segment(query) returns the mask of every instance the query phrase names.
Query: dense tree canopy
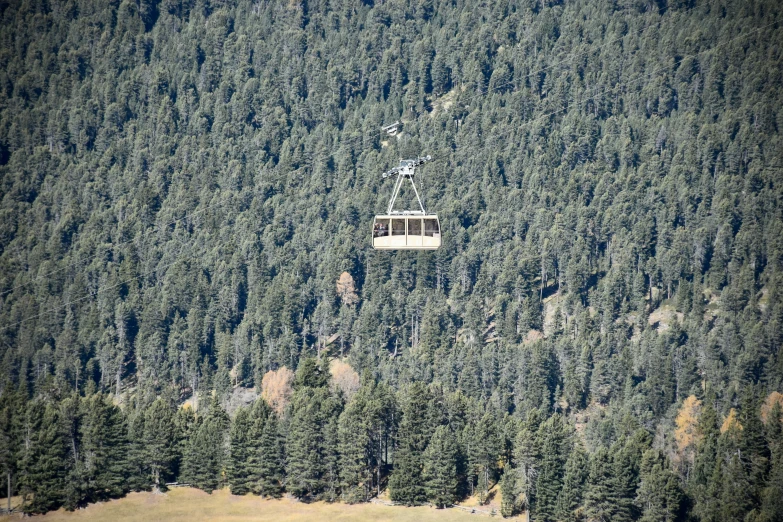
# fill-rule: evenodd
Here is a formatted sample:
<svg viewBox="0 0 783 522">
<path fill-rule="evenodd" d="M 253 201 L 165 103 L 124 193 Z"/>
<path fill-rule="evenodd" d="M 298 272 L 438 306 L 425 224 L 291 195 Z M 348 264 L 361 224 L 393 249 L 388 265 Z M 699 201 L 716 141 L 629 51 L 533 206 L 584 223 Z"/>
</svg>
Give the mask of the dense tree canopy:
<svg viewBox="0 0 783 522">
<path fill-rule="evenodd" d="M 529 509 L 537 520 L 779 520 L 783 495 L 783 445 L 779 393 L 783 391 L 783 56 L 783 34 L 776 1 L 608 1 L 318 0 L 297 2 L 196 0 L 14 1 L 0 5 L 0 469 L 12 475 L 29 513 L 76 506 L 175 481 L 275 497 L 287 491 L 304 500 L 365 501 L 386 487 L 398 502 L 444 505 L 473 494 L 483 502 L 502 480 L 503 515 Z M 444 246 L 436 252 L 379 252 L 369 248 L 372 215 L 382 209 L 391 189 L 378 175 L 400 159 L 421 154 L 435 158 L 419 170 L 423 199 L 441 218 Z M 232 401 L 251 388 L 264 396 L 238 410 Z M 379 128 L 396 120 L 403 126 L 395 137 Z"/>
</svg>

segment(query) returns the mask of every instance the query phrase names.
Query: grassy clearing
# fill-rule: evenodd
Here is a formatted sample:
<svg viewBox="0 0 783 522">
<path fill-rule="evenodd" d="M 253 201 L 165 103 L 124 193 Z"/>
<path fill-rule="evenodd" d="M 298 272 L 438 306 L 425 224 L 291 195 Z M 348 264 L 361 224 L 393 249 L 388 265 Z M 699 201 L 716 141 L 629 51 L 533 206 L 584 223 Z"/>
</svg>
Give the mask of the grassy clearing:
<svg viewBox="0 0 783 522">
<path fill-rule="evenodd" d="M 70 521 L 114 521 L 121 522 L 186 521 L 190 522 L 207 521 L 268 521 L 283 522 L 323 520 L 346 522 L 363 521 L 419 522 L 454 521 L 479 522 L 490 518 L 454 509 L 440 510 L 428 507 L 415 507 L 411 508 L 373 504 L 348 505 L 340 503 L 330 504 L 321 502 L 309 504 L 300 503 L 290 499 L 266 500 L 256 496 L 233 496 L 226 490 L 217 491 L 210 495 L 194 488 L 175 488 L 164 494 L 144 493 L 132 493 L 124 498 L 90 506 L 74 512 L 58 511 L 34 518 L 43 522 Z M 21 515 L 0 517 L 0 522 L 8 522 L 21 519 Z"/>
</svg>

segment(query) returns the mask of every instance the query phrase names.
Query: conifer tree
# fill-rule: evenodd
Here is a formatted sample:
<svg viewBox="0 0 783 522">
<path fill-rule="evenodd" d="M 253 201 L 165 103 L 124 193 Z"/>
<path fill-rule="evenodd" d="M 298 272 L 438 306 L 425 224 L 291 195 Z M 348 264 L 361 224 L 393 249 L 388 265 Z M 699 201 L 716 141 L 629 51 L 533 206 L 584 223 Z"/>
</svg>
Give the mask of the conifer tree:
<svg viewBox="0 0 783 522">
<path fill-rule="evenodd" d="M 504 517 L 511 517 L 515 515 L 518 507 L 517 498 L 517 477 L 516 479 L 517 470 L 512 468 L 510 464 L 507 464 L 501 479 L 500 487 L 501 497 L 501 515 Z"/>
<path fill-rule="evenodd" d="M 17 457 L 20 450 L 20 434 L 18 428 L 19 422 L 23 415 L 23 403 L 20 395 L 8 387 L 0 396 L 0 472 L 3 478 L 7 480 L 9 476 L 15 481 L 17 473 Z"/>
<path fill-rule="evenodd" d="M 538 430 L 540 423 L 540 416 L 538 410 L 534 409 L 529 412 L 515 439 L 514 446 L 514 459 L 518 475 L 518 487 L 522 496 L 522 508 L 529 510 L 535 501 L 536 481 L 539 472 L 540 454 L 540 442 L 538 438 Z"/>
<path fill-rule="evenodd" d="M 492 412 L 488 411 L 478 420 L 472 432 L 473 439 L 470 444 L 471 460 L 474 464 L 474 469 L 477 479 L 477 491 L 481 502 L 485 502 L 487 498 L 497 471 L 497 464 L 500 453 L 500 440 L 498 434 L 498 428 L 496 420 Z"/>
<path fill-rule="evenodd" d="M 423 455 L 423 477 L 428 500 L 439 508 L 447 507 L 457 501 L 458 481 L 456 465 L 457 455 L 457 446 L 456 437 L 448 426 L 438 426 L 435 431 Z"/>
<path fill-rule="evenodd" d="M 761 497 L 760 520 L 771 521 L 783 514 L 783 410 L 777 400 L 767 415 L 766 437 L 771 456 L 771 467 L 770 475 Z"/>
<path fill-rule="evenodd" d="M 365 424 L 366 423 L 364 397 L 360 390 L 340 416 L 339 427 L 341 484 L 344 498 L 348 503 L 366 501 L 370 495 L 369 486 L 372 480 L 368 451 L 370 440 Z"/>
<path fill-rule="evenodd" d="M 251 491 L 255 477 L 250 468 L 251 464 L 251 455 L 259 450 L 253 439 L 253 427 L 254 423 L 248 408 L 239 408 L 236 413 L 231 425 L 230 436 L 230 445 L 228 463 L 226 470 L 227 480 L 233 495 L 243 495 Z"/>
<path fill-rule="evenodd" d="M 679 479 L 670 469 L 668 459 L 656 449 L 650 449 L 644 453 L 640 468 L 640 482 L 637 493 L 636 502 L 642 514 L 641 520 L 645 522 L 669 522 L 679 519 L 682 498 L 682 492 L 679 485 Z"/>
<path fill-rule="evenodd" d="M 145 409 L 140 420 L 142 428 L 135 446 L 135 457 L 138 462 L 138 467 L 144 470 L 146 477 L 145 489 L 151 487 L 159 489 L 165 486 L 166 481 L 173 478 L 174 464 L 177 457 L 177 440 L 174 421 L 174 411 L 163 399 L 157 399 Z"/>
<path fill-rule="evenodd" d="M 29 402 L 25 411 L 24 430 L 29 435 L 22 448 L 19 465 L 19 486 L 23 501 L 23 511 L 28 514 L 44 513 L 60 507 L 64 501 L 66 466 L 66 451 L 61 431 L 60 418 L 56 408 L 39 400 Z"/>
<path fill-rule="evenodd" d="M 561 415 L 554 415 L 540 425 L 538 438 L 541 442 L 541 456 L 536 484 L 536 498 L 533 511 L 537 519 L 544 521 L 554 520 L 559 496 L 560 496 L 565 472 L 565 464 L 570 449 L 567 442 L 564 424 Z"/>
<path fill-rule="evenodd" d="M 585 495 L 585 513 L 589 519 L 611 521 L 615 511 L 612 483 L 613 468 L 612 461 L 609 451 L 604 448 L 599 448 L 590 458 L 590 468 Z"/>
<path fill-rule="evenodd" d="M 313 499 L 318 497 L 324 488 L 323 437 L 320 419 L 320 401 L 323 397 L 323 392 L 309 388 L 296 390 L 291 406 L 291 413 L 286 442 L 287 465 L 286 472 L 287 479 L 286 488 L 291 494 L 301 499 Z"/>
<path fill-rule="evenodd" d="M 423 475 L 423 454 L 426 449 L 432 428 L 428 422 L 429 391 L 423 383 L 415 382 L 410 387 L 405 395 L 402 410 L 402 418 L 398 431 L 397 448 L 394 462 L 395 466 L 389 481 L 389 489 L 391 500 L 411 506 L 426 502 L 427 498 Z"/>
<path fill-rule="evenodd" d="M 562 492 L 557 502 L 557 519 L 564 521 L 571 521 L 576 519 L 576 512 L 582 503 L 585 487 L 590 469 L 589 464 L 589 459 L 581 442 L 577 441 L 573 446 L 565 466 L 565 475 L 564 475 Z"/>
<path fill-rule="evenodd" d="M 690 494 L 695 498 L 695 504 L 693 510 L 696 515 L 706 520 L 712 518 L 710 514 L 716 506 L 717 502 L 709 491 L 719 486 L 712 481 L 718 462 L 718 441 L 720 434 L 718 427 L 718 418 L 717 413 L 713 406 L 714 396 L 710 391 L 705 399 L 697 425 L 697 429 L 700 437 L 688 486 Z"/>
<path fill-rule="evenodd" d="M 282 497 L 284 478 L 283 455 L 283 445 L 279 431 L 277 416 L 274 412 L 270 412 L 263 426 L 257 460 L 257 471 L 259 479 L 253 490 L 254 492 L 267 497 L 276 498 Z"/>
<path fill-rule="evenodd" d="M 83 418 L 81 425 L 81 458 L 84 463 L 84 489 L 87 494 L 80 502 L 94 502 L 118 497 L 127 492 L 129 472 L 127 429 L 124 416 L 121 410 L 113 404 L 108 396 L 97 393 L 82 400 Z"/>
<path fill-rule="evenodd" d="M 297 371 L 294 384 L 295 390 L 290 411 L 290 419 L 286 442 L 287 465 L 286 470 L 286 490 L 298 498 L 311 500 L 323 498 L 329 500 L 336 498 L 339 481 L 338 447 L 339 441 L 337 424 L 342 408 L 342 402 L 332 395 L 328 388 L 328 373 L 313 359 L 305 359 Z"/>
<path fill-rule="evenodd" d="M 184 480 L 193 486 L 210 493 L 219 487 L 222 482 L 222 475 L 226 463 L 227 443 L 227 438 L 229 426 L 229 419 L 215 397 L 212 401 L 207 412 L 191 433 L 187 446 L 187 450 L 183 460 L 183 472 Z"/>
</svg>

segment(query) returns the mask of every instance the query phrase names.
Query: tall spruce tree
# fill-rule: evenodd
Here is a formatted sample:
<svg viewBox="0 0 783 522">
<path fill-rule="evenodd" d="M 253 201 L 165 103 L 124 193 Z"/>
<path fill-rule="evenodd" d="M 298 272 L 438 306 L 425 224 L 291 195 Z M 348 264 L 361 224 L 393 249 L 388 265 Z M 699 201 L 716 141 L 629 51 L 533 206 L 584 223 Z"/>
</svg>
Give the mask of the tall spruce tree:
<svg viewBox="0 0 783 522">
<path fill-rule="evenodd" d="M 366 424 L 366 409 L 365 398 L 360 391 L 348 405 L 341 415 L 339 423 L 340 462 L 341 484 L 343 498 L 350 503 L 366 501 L 369 497 L 372 480 L 372 471 L 370 463 L 370 439 Z"/>
<path fill-rule="evenodd" d="M 84 489 L 87 495 L 82 500 L 86 502 L 100 501 L 121 496 L 128 491 L 128 477 L 130 473 L 128 458 L 129 445 L 125 418 L 120 408 L 113 404 L 110 397 L 97 393 L 82 400 L 83 418 L 81 424 L 81 458 L 84 464 Z"/>
<path fill-rule="evenodd" d="M 28 402 L 25 413 L 24 426 L 25 440 L 20 453 L 19 470 L 19 487 L 23 500 L 22 510 L 27 514 L 43 513 L 59 508 L 64 501 L 66 469 L 66 449 L 61 430 L 60 417 L 57 408 L 39 399 Z"/>
<path fill-rule="evenodd" d="M 771 457 L 771 468 L 770 475 L 765 488 L 762 492 L 760 520 L 767 521 L 777 520 L 783 513 L 783 410 L 780 403 L 776 401 L 767 416 L 766 431 L 766 437 Z"/>
<path fill-rule="evenodd" d="M 253 489 L 254 492 L 266 497 L 277 498 L 282 497 L 285 478 L 283 447 L 282 437 L 279 430 L 277 415 L 271 411 L 263 425 L 258 453 L 254 458 L 259 478 Z"/>
<path fill-rule="evenodd" d="M 286 471 L 286 490 L 298 498 L 308 500 L 322 499 L 335 500 L 339 484 L 338 429 L 338 421 L 342 407 L 341 399 L 333 396 L 328 387 L 328 374 L 315 359 L 306 359 L 296 373 L 294 396 L 292 400 L 286 445 L 287 466 Z"/>
<path fill-rule="evenodd" d="M 446 507 L 456 502 L 458 489 L 457 462 L 457 444 L 456 437 L 448 426 L 437 426 L 423 456 L 423 476 L 427 498 L 432 503 L 439 508 Z"/>
<path fill-rule="evenodd" d="M 228 464 L 226 468 L 226 477 L 232 494 L 243 495 L 251 491 L 253 482 L 258 479 L 251 469 L 251 456 L 259 450 L 257 443 L 261 441 L 254 440 L 254 420 L 251 415 L 249 408 L 240 408 L 236 413 L 231 425 Z"/>
<path fill-rule="evenodd" d="M 163 489 L 167 481 L 173 478 L 174 464 L 177 458 L 177 439 L 174 420 L 174 410 L 164 399 L 157 399 L 148 406 L 140 415 L 140 429 L 136 434 L 137 438 L 134 442 L 134 457 L 136 461 L 136 469 L 141 469 L 144 474 L 144 489 L 150 488 Z"/>
<path fill-rule="evenodd" d="M 641 511 L 641 520 L 645 522 L 671 522 L 680 519 L 683 495 L 679 485 L 679 478 L 672 472 L 667 458 L 659 450 L 651 449 L 644 453 L 640 467 L 640 481 L 635 502 Z"/>
<path fill-rule="evenodd" d="M 389 491 L 391 500 L 411 506 L 426 502 L 427 496 L 423 474 L 423 456 L 433 428 L 429 423 L 428 407 L 430 396 L 429 391 L 423 383 L 415 382 L 407 389 L 402 405 L 402 419 L 398 430 L 397 445 L 394 460 L 394 468 L 389 483 Z"/>
<path fill-rule="evenodd" d="M 566 463 L 562 491 L 557 502 L 557 519 L 566 522 L 574 521 L 578 519 L 577 511 L 579 510 L 582 503 L 585 487 L 590 470 L 589 459 L 585 450 L 581 442 L 576 441 Z"/>
<path fill-rule="evenodd" d="M 613 479 L 613 470 L 611 454 L 604 448 L 600 448 L 590 457 L 590 468 L 585 495 L 585 513 L 588 519 L 606 521 L 614 520 L 615 510 L 615 499 L 612 485 Z"/>
<path fill-rule="evenodd" d="M 563 418 L 559 415 L 553 415 L 539 427 L 540 450 L 541 456 L 536 484 L 536 498 L 533 511 L 536 518 L 543 521 L 555 520 L 557 508 L 557 501 L 561 494 L 565 472 L 565 466 L 570 450 L 566 428 Z"/>
<path fill-rule="evenodd" d="M 512 468 L 509 463 L 504 470 L 501 480 L 500 486 L 501 500 L 501 515 L 505 518 L 515 516 L 518 510 L 517 489 L 517 470 Z"/>
<path fill-rule="evenodd" d="M 222 475 L 226 463 L 229 421 L 228 416 L 214 397 L 206 413 L 197 423 L 190 435 L 183 461 L 183 479 L 193 486 L 210 493 L 221 485 L 223 481 Z"/>
</svg>

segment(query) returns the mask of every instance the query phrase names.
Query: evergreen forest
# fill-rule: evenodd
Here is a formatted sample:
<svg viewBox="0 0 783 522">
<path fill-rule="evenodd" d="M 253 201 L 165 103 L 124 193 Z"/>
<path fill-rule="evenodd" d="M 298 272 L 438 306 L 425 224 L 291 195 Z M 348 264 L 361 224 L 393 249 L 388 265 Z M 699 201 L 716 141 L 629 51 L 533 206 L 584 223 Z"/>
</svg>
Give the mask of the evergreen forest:
<svg viewBox="0 0 783 522">
<path fill-rule="evenodd" d="M 175 483 L 274 498 L 357 503 L 385 494 L 396 504 L 447 507 L 469 498 L 503 497 L 499 515 L 552 521 L 783 521 L 783 8 L 774 0 L 0 0 L 0 470 L 29 514 L 80 507 L 137 491 L 163 490 Z M 444 245 L 436 251 L 377 251 L 370 248 L 373 216 L 384 212 L 393 184 L 380 176 L 402 158 L 433 157 L 416 172 L 425 206 L 440 217 Z M 398 121 L 396 134 L 381 129 Z"/>
</svg>

